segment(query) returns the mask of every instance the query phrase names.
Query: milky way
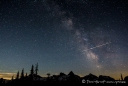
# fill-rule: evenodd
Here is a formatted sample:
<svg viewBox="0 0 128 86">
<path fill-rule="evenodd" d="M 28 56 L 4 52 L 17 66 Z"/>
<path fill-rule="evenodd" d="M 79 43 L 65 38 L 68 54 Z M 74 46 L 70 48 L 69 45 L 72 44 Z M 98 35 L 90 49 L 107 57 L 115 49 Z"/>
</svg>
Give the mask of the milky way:
<svg viewBox="0 0 128 86">
<path fill-rule="evenodd" d="M 88 23 L 84 25 L 83 21 L 80 16 L 77 17 L 75 17 L 71 9 L 71 14 L 70 11 L 66 9 L 67 10 L 59 10 L 62 8 L 57 5 L 54 6 L 58 6 L 58 10 L 59 16 L 60 16 L 62 20 L 61 21 L 64 29 L 65 29 L 72 33 L 72 34 L 74 38 L 72 39 L 75 43 L 77 46 L 76 50 L 77 49 L 80 51 L 83 56 L 84 57 L 80 57 L 80 59 L 85 59 L 84 61 L 88 63 L 89 70 L 92 71 L 96 71 L 105 74 L 109 72 L 113 72 L 111 70 L 112 67 L 115 71 L 119 71 L 118 68 L 121 65 L 126 65 L 122 61 L 121 53 L 117 53 L 121 51 L 120 50 L 121 45 L 117 45 L 117 43 L 116 39 L 118 39 L 118 35 L 117 33 L 113 33 L 116 31 L 116 26 L 114 25 L 115 27 L 109 27 L 113 25 L 109 23 L 112 21 L 115 22 L 115 20 L 111 20 L 106 22 L 106 21 L 102 23 L 98 21 L 99 25 L 96 25 L 90 24 L 90 26 L 87 25 L 90 23 Z M 78 1 L 74 2 L 66 1 L 69 3 L 74 3 L 74 4 Z M 92 15 L 96 15 L 94 14 L 89 14 L 89 18 Z M 89 21 L 87 17 L 87 20 L 84 21 Z M 78 12 L 81 13 L 83 16 L 82 12 Z M 84 2 L 80 4 L 84 4 Z M 85 62 L 81 63 L 84 64 L 84 63 Z M 66 4 L 61 4 L 64 5 Z M 95 10 L 95 5 L 94 8 Z M 66 15 L 68 14 L 69 16 Z M 121 66 L 124 67 L 126 66 Z M 74 41 L 73 39 L 75 39 Z M 99 18 L 100 20 L 100 17 Z M 80 22 L 81 21 L 83 22 Z M 107 24 L 104 24 L 105 23 Z M 106 26 L 103 26 L 104 25 Z"/>
</svg>

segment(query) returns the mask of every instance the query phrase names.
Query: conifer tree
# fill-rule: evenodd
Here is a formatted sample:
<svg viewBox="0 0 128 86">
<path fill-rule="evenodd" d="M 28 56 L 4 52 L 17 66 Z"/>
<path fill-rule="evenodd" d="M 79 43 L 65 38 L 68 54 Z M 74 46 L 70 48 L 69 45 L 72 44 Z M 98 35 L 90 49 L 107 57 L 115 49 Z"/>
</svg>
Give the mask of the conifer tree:
<svg viewBox="0 0 128 86">
<path fill-rule="evenodd" d="M 123 77 L 121 73 L 121 80 L 123 80 Z"/>
<path fill-rule="evenodd" d="M 14 75 L 13 75 L 11 80 L 13 81 L 14 79 L 13 80 Z"/>
<path fill-rule="evenodd" d="M 26 78 L 27 76 L 27 72 L 25 76 Z"/>
<path fill-rule="evenodd" d="M 38 72 L 38 64 L 37 62 L 35 69 L 35 73 L 37 76 Z"/>
<path fill-rule="evenodd" d="M 23 67 L 20 78 L 24 78 L 24 69 Z"/>
<path fill-rule="evenodd" d="M 33 64 L 30 71 L 30 75 L 33 75 L 34 73 L 34 68 Z"/>
<path fill-rule="evenodd" d="M 16 79 L 19 79 L 19 72 L 18 70 L 16 77 Z"/>
</svg>

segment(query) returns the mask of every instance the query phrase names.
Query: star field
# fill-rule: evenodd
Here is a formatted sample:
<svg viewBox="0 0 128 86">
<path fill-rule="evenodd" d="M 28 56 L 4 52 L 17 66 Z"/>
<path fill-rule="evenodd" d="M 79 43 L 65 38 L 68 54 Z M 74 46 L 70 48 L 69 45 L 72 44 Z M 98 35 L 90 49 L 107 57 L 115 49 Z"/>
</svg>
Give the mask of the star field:
<svg viewBox="0 0 128 86">
<path fill-rule="evenodd" d="M 119 80 L 121 72 L 123 76 L 127 76 L 128 66 L 128 55 L 127 51 L 128 43 L 128 15 L 128 1 L 126 0 L 83 0 L 23 0 L 1 0 L 0 3 L 0 77 L 9 79 L 24 67 L 25 72 L 29 73 L 32 64 L 39 63 L 39 74 L 42 76 L 46 76 L 47 73 L 54 74 L 58 74 L 61 72 L 68 73 L 72 71 L 76 74 L 83 76 L 89 73 L 92 73 L 96 75 L 109 75 Z"/>
</svg>

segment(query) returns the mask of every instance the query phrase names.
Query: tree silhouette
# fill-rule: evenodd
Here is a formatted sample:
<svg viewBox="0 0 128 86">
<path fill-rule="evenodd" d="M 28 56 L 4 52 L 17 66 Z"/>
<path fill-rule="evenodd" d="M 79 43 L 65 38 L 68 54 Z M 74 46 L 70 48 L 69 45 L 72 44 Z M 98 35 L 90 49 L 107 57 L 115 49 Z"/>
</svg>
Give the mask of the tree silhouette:
<svg viewBox="0 0 128 86">
<path fill-rule="evenodd" d="M 30 75 L 33 75 L 34 73 L 34 68 L 33 64 L 30 71 Z"/>
<path fill-rule="evenodd" d="M 48 77 L 50 77 L 50 73 L 47 73 Z"/>
<path fill-rule="evenodd" d="M 19 79 L 19 72 L 18 70 L 16 77 L 16 79 Z"/>
<path fill-rule="evenodd" d="M 24 78 L 24 69 L 23 67 L 20 78 Z"/>
<path fill-rule="evenodd" d="M 26 78 L 27 76 L 27 72 L 25 76 Z"/>
<path fill-rule="evenodd" d="M 38 72 L 37 74 L 38 70 L 38 64 L 37 62 L 35 69 L 35 73 L 37 76 Z"/>
<path fill-rule="evenodd" d="M 123 80 L 123 77 L 121 73 L 121 80 Z"/>
<path fill-rule="evenodd" d="M 48 75 L 47 79 L 46 77 L 42 77 L 39 75 L 37 75 L 38 69 L 38 62 L 36 65 L 36 67 L 34 67 L 32 64 L 31 68 L 30 73 L 28 76 L 26 72 L 26 76 L 24 73 L 24 67 L 22 70 L 20 74 L 20 78 L 19 75 L 19 71 L 17 72 L 15 80 L 14 78 L 13 80 L 14 76 L 15 75 L 13 75 L 11 80 L 9 82 L 5 82 L 5 79 L 1 78 L 0 79 L 0 86 L 16 86 L 20 85 L 25 86 L 23 85 L 38 86 L 44 86 L 42 85 L 47 86 L 51 85 L 56 86 L 63 86 L 67 85 L 72 86 L 77 86 L 77 84 L 84 86 L 88 84 L 87 82 L 86 84 L 87 79 L 89 81 L 115 81 L 115 79 L 109 76 L 101 75 L 97 76 L 90 73 L 91 74 L 81 77 L 73 73 L 73 71 L 70 71 L 69 74 L 65 74 L 61 72 L 60 73 L 59 75 L 52 75 L 49 73 L 47 73 L 47 77 Z M 125 81 L 127 85 L 128 81 L 128 76 L 127 76 L 123 78 L 123 77 L 121 73 L 121 81 Z M 118 86 L 121 84 L 119 82 L 119 85 L 114 84 L 116 83 L 111 83 L 115 86 L 115 85 Z M 89 82 L 89 83 L 93 84 L 97 84 L 95 83 L 93 83 Z M 84 80 L 85 82 L 81 81 Z M 35 70 L 33 69 L 35 68 Z"/>
<path fill-rule="evenodd" d="M 13 80 L 14 75 L 13 75 L 11 80 L 13 81 L 14 79 Z"/>
</svg>

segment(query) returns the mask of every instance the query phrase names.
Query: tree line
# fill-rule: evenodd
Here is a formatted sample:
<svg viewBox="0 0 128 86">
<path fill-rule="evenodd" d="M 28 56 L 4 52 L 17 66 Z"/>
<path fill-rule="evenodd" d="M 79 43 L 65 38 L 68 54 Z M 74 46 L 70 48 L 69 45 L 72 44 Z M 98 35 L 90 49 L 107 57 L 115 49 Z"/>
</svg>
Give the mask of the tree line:
<svg viewBox="0 0 128 86">
<path fill-rule="evenodd" d="M 38 86 L 36 85 L 41 86 L 47 86 L 51 85 L 54 86 L 58 85 L 63 86 L 67 85 L 72 86 L 76 86 L 78 85 L 83 86 L 92 84 L 93 85 L 97 85 L 102 84 L 103 86 L 103 83 L 99 83 L 98 81 L 103 81 L 101 82 L 105 81 L 103 82 L 107 81 L 112 82 L 108 84 L 117 85 L 115 86 L 120 85 L 118 86 L 122 85 L 127 84 L 128 80 L 128 76 L 125 76 L 124 79 L 121 73 L 121 77 L 119 81 L 118 82 L 118 84 L 113 82 L 117 82 L 117 80 L 116 80 L 113 78 L 109 76 L 100 75 L 98 76 L 91 74 L 91 73 L 85 76 L 81 77 L 73 73 L 73 71 L 70 71 L 69 74 L 66 74 L 61 72 L 61 73 L 57 75 L 52 75 L 51 77 L 50 73 L 47 73 L 47 77 L 41 77 L 38 73 L 39 69 L 38 68 L 38 62 L 35 66 L 35 68 L 33 64 L 31 67 L 30 72 L 29 74 L 25 73 L 24 72 L 24 67 L 21 72 L 21 73 L 18 71 L 14 79 L 14 76 L 12 76 L 12 79 L 8 81 L 4 80 L 6 79 L 0 78 L 0 86 L 16 86 L 21 85 Z M 104 84 L 106 84 L 105 82 Z"/>
</svg>

